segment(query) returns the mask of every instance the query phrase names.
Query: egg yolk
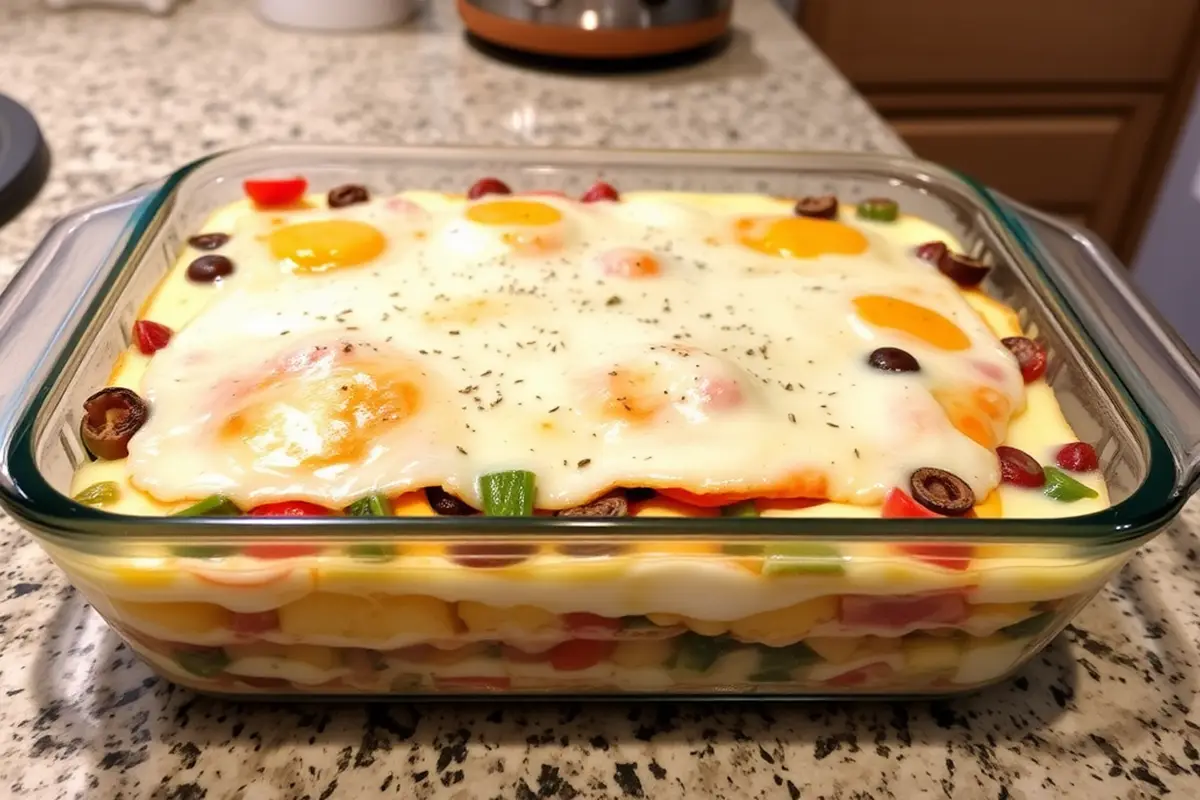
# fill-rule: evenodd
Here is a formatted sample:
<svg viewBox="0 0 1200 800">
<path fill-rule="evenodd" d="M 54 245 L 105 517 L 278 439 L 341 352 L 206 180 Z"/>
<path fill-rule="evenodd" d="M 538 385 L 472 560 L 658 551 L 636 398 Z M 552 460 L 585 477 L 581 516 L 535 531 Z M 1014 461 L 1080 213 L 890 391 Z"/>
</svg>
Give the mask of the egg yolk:
<svg viewBox="0 0 1200 800">
<path fill-rule="evenodd" d="M 334 362 L 326 357 L 305 364 L 301 359 L 298 370 L 285 369 L 263 380 L 221 423 L 217 435 L 248 446 L 261 467 L 285 469 L 303 467 L 310 468 L 361 460 L 385 428 L 401 423 L 416 414 L 421 404 L 421 390 L 401 373 L 388 366 Z"/>
<path fill-rule="evenodd" d="M 776 219 L 772 221 L 741 219 L 736 225 L 739 240 L 748 247 L 768 255 L 796 259 L 809 259 L 824 255 L 856 255 L 865 252 L 868 246 L 867 237 L 853 228 L 834 221 L 796 217 Z"/>
<path fill-rule="evenodd" d="M 339 268 L 361 265 L 379 256 L 386 248 L 386 239 L 383 233 L 372 225 L 352 220 L 321 220 L 295 224 L 277 229 L 268 236 L 268 244 L 273 256 L 282 261 L 291 261 L 296 273 L 318 273 Z"/>
<path fill-rule="evenodd" d="M 600 258 L 601 267 L 606 275 L 617 277 L 633 279 L 657 276 L 661 271 L 661 264 L 652 252 L 634 248 L 620 248 L 604 253 Z"/>
<path fill-rule="evenodd" d="M 468 220 L 479 224 L 491 226 L 545 226 L 555 224 L 562 220 L 561 212 L 552 206 L 539 202 L 523 200 L 501 200 L 474 205 L 467 209 L 465 213 Z"/>
<path fill-rule="evenodd" d="M 928 308 L 897 298 L 879 295 L 865 295 L 854 298 L 854 304 L 858 315 L 867 322 L 876 326 L 901 331 L 940 349 L 951 351 L 966 350 L 970 345 L 970 339 L 960 328 L 947 318 Z"/>
<path fill-rule="evenodd" d="M 1001 443 L 1004 428 L 1011 412 L 1011 405 L 1008 399 L 995 390 L 988 387 L 976 387 L 973 391 L 951 390 L 935 390 L 933 394 L 936 401 L 941 405 L 952 425 L 961 433 L 986 448 L 993 449 Z"/>
</svg>

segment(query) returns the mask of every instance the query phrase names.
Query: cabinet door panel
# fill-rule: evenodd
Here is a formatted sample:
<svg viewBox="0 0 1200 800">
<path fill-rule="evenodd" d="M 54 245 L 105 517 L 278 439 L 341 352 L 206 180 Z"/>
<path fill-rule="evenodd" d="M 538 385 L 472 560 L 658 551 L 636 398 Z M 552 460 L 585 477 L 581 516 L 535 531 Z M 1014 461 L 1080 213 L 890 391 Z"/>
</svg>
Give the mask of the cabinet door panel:
<svg viewBox="0 0 1200 800">
<path fill-rule="evenodd" d="M 1001 3 L 976 0 L 806 0 L 801 17 L 803 26 L 850 80 L 871 88 L 890 85 L 919 84 L 946 86 L 989 83 L 1018 84 L 1139 84 L 1168 82 L 1177 66 L 1200 4 L 1195 0 L 1010 0 Z"/>
<path fill-rule="evenodd" d="M 964 172 L 1033 206 L 1086 216 L 1089 227 L 1112 241 L 1119 229 L 1161 103 L 1157 95 L 1122 94 L 1118 95 L 954 95 L 886 94 L 869 98 L 917 155 Z"/>
</svg>

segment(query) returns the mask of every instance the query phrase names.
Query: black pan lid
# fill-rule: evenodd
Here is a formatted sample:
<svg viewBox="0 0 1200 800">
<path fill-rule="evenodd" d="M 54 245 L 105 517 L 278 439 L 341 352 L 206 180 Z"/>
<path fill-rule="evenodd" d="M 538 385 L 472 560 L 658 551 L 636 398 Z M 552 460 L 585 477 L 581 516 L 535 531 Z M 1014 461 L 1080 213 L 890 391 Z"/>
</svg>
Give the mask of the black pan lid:
<svg viewBox="0 0 1200 800">
<path fill-rule="evenodd" d="M 4 95 L 0 95 L 0 225 L 4 225 L 33 200 L 44 183 L 49 172 L 50 154 L 36 122 L 31 114 L 22 106 Z"/>
</svg>

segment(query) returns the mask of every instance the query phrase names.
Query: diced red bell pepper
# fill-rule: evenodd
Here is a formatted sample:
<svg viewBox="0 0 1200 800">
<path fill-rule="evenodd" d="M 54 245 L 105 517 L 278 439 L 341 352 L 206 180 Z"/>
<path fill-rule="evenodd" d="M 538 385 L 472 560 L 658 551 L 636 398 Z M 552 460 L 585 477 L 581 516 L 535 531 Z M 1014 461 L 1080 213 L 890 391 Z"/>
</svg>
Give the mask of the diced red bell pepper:
<svg viewBox="0 0 1200 800">
<path fill-rule="evenodd" d="M 895 545 L 899 551 L 917 560 L 946 569 L 960 571 L 967 569 L 974 553 L 974 546 L 962 544 L 912 543 Z"/>
<path fill-rule="evenodd" d="M 621 618 L 612 618 L 586 612 L 573 612 L 562 615 L 564 625 L 570 632 L 577 633 L 581 631 L 614 632 L 621 629 L 622 623 Z"/>
<path fill-rule="evenodd" d="M 244 181 L 243 187 L 246 194 L 257 205 L 265 208 L 287 206 L 297 202 L 302 198 L 307 190 L 308 184 L 305 178 L 297 176 L 292 178 L 280 179 L 251 179 Z"/>
<path fill-rule="evenodd" d="M 924 543 L 896 544 L 897 550 L 920 561 L 947 569 L 958 570 L 966 569 L 973 554 L 973 546 L 961 544 Z M 915 518 L 945 518 L 921 505 L 900 488 L 892 488 L 887 492 L 881 513 L 882 517 L 886 519 Z"/>
<path fill-rule="evenodd" d="M 857 687 L 873 681 L 885 679 L 891 676 L 894 671 L 888 662 L 880 662 L 863 666 L 834 677 L 825 682 L 827 686 L 834 687 Z"/>
<path fill-rule="evenodd" d="M 269 631 L 277 630 L 279 626 L 279 615 L 277 610 L 272 609 L 264 612 L 245 613 L 235 612 L 231 615 L 230 627 L 234 632 L 242 634 L 258 634 Z"/>
<path fill-rule="evenodd" d="M 249 557 L 263 559 L 279 559 L 300 557 L 319 553 L 322 548 L 316 545 L 293 543 L 263 543 L 247 545 L 242 548 L 242 552 Z"/>
<path fill-rule="evenodd" d="M 589 640 L 577 639 L 559 644 L 550 650 L 548 660 L 555 669 L 561 671 L 575 671 L 584 670 L 592 667 L 609 657 L 615 648 L 616 643 L 612 641 Z"/>
<path fill-rule="evenodd" d="M 886 493 L 884 503 L 881 510 L 881 515 L 883 519 L 904 518 L 945 518 L 940 515 L 926 508 L 918 503 L 906 492 L 899 488 L 892 488 Z"/>
<path fill-rule="evenodd" d="M 965 596 L 961 591 L 897 596 L 842 595 L 840 606 L 840 621 L 845 625 L 855 627 L 886 628 L 904 628 L 915 623 L 954 625 L 966 620 L 968 610 Z"/>
<path fill-rule="evenodd" d="M 741 502 L 760 498 L 769 499 L 785 499 L 794 504 L 795 508 L 803 507 L 803 504 L 820 505 L 828 501 L 824 499 L 792 498 L 774 496 L 772 493 L 759 491 L 741 492 L 711 493 L 700 494 L 678 488 L 662 488 L 657 491 L 672 500 L 704 508 L 711 508 L 727 506 Z"/>
<path fill-rule="evenodd" d="M 511 688 L 511 679 L 504 676 L 490 677 L 486 676 L 470 677 L 440 677 L 434 676 L 434 684 L 437 691 L 468 691 L 472 692 L 487 691 L 505 691 Z"/>
<path fill-rule="evenodd" d="M 133 336 L 139 350 L 143 354 L 148 356 L 167 346 L 173 334 L 172 330 L 168 327 L 159 323 L 147 320 L 139 320 L 134 323 L 133 330 Z"/>
</svg>

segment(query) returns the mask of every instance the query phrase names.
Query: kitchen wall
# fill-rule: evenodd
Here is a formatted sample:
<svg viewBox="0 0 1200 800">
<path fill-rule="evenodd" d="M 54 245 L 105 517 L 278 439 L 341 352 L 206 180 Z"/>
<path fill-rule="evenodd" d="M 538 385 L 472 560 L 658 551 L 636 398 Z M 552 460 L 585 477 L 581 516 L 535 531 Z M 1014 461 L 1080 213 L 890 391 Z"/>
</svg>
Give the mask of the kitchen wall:
<svg viewBox="0 0 1200 800">
<path fill-rule="evenodd" d="M 1140 248 L 1131 266 L 1135 282 L 1174 326 L 1195 353 L 1200 354 L 1200 86 L 1198 86 L 1192 103 L 1190 115 L 1179 138 L 1167 176 L 1162 185 L 1151 220 L 1145 231 Z"/>
</svg>

